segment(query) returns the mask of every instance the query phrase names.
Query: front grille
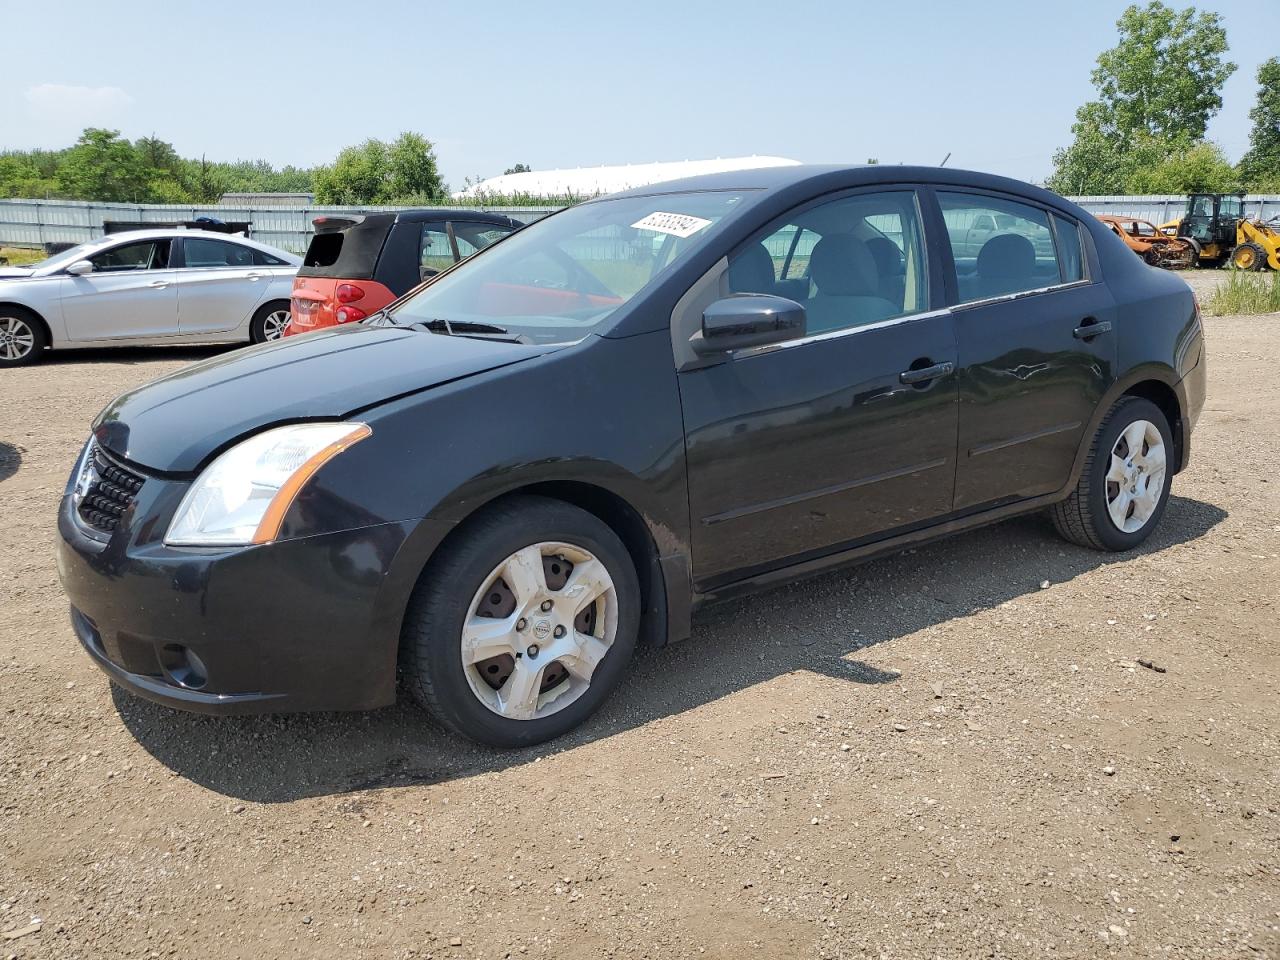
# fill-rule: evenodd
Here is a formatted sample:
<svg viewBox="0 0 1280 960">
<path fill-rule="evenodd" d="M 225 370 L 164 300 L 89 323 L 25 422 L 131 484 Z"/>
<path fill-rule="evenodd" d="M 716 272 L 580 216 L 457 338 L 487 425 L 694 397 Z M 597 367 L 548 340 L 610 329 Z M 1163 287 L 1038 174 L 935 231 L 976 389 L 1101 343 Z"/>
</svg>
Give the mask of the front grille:
<svg viewBox="0 0 1280 960">
<path fill-rule="evenodd" d="M 144 482 L 143 478 L 127 470 L 108 457 L 95 441 L 90 441 L 90 448 L 77 483 L 77 512 L 82 521 L 92 528 L 104 533 L 113 533 L 127 509 L 133 502 Z"/>
</svg>

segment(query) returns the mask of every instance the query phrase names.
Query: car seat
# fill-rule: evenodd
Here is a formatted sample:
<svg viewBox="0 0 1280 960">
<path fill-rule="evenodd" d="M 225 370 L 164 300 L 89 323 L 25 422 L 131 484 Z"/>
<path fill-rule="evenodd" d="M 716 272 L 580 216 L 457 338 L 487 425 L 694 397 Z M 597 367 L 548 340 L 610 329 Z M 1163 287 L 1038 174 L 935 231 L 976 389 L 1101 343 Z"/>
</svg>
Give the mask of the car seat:
<svg viewBox="0 0 1280 960">
<path fill-rule="evenodd" d="M 874 259 L 865 242 L 847 233 L 824 236 L 814 247 L 810 262 L 810 275 L 817 289 L 815 296 L 806 303 L 808 332 L 816 333 L 866 324 L 893 316 L 901 311 L 892 302 L 879 294 L 879 276 Z"/>
</svg>

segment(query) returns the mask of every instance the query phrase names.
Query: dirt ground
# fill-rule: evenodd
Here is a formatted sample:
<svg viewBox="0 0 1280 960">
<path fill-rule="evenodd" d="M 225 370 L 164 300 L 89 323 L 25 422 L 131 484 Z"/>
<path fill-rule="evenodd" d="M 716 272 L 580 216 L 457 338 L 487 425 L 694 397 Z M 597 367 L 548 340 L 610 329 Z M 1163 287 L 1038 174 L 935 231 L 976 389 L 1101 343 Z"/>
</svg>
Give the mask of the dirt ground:
<svg viewBox="0 0 1280 960">
<path fill-rule="evenodd" d="M 63 355 L 0 380 L 0 798 L 0 958 L 163 957 L 222 958 L 1083 957 L 1280 957 L 1280 376 L 1275 363 L 1280 315 L 1207 319 L 1211 387 L 1189 470 L 1177 478 L 1166 518 L 1146 546 L 1132 555 L 1108 556 L 1062 543 L 1041 517 L 1026 518 L 715 609 L 701 617 L 691 642 L 642 655 L 609 706 L 580 732 L 540 749 L 503 754 L 445 736 L 411 703 L 368 714 L 222 719 L 177 714 L 114 690 L 76 646 L 53 562 L 55 505 L 93 414 L 119 391 L 171 370 L 200 354 L 136 350 Z"/>
</svg>

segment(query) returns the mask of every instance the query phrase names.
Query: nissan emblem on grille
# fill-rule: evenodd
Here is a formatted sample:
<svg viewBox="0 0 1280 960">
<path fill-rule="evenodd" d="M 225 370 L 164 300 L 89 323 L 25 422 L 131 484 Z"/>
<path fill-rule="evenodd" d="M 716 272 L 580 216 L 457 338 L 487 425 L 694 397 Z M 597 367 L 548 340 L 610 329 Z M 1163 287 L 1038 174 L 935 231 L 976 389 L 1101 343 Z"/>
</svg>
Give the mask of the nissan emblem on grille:
<svg viewBox="0 0 1280 960">
<path fill-rule="evenodd" d="M 73 502 L 80 518 L 90 527 L 104 533 L 113 533 L 143 484 L 143 479 L 112 461 L 101 449 L 96 441 L 92 441 L 73 492 Z"/>
</svg>

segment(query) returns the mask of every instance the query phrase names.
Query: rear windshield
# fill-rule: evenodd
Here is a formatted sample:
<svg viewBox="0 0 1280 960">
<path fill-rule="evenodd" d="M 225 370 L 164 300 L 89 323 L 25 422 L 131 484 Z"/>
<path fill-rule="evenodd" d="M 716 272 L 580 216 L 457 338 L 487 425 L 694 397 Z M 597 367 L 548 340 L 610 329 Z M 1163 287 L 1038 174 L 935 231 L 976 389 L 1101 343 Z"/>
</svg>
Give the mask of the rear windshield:
<svg viewBox="0 0 1280 960">
<path fill-rule="evenodd" d="M 531 224 L 435 280 L 401 303 L 393 312 L 392 322 L 400 325 L 444 320 L 454 324 L 487 324 L 538 343 L 575 341 L 602 327 L 616 311 L 714 235 L 720 221 L 735 211 L 743 199 L 742 193 L 713 191 L 616 198 L 585 203 Z"/>
<path fill-rule="evenodd" d="M 323 277 L 341 279 L 372 279 L 383 246 L 395 216 L 378 215 L 369 217 L 344 229 L 326 232 L 317 232 L 311 239 L 298 276 Z"/>
</svg>

